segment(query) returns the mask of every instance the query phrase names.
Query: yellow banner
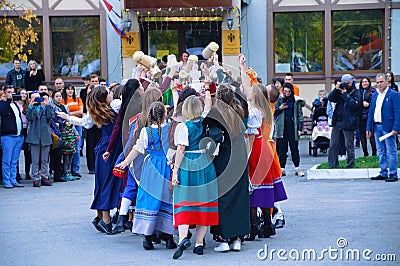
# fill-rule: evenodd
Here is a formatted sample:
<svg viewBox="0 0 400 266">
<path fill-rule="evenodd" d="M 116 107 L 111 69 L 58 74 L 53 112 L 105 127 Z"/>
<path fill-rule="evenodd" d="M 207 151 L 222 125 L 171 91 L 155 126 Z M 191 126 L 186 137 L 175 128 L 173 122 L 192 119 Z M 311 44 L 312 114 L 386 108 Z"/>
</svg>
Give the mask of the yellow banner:
<svg viewBox="0 0 400 266">
<path fill-rule="evenodd" d="M 223 46 L 223 55 L 238 55 L 240 52 L 240 30 L 223 30 L 223 42 L 222 40 Z"/>
<path fill-rule="evenodd" d="M 122 57 L 131 57 L 135 52 L 139 50 L 138 32 L 129 32 L 125 34 L 129 37 L 127 38 L 122 38 Z"/>
</svg>

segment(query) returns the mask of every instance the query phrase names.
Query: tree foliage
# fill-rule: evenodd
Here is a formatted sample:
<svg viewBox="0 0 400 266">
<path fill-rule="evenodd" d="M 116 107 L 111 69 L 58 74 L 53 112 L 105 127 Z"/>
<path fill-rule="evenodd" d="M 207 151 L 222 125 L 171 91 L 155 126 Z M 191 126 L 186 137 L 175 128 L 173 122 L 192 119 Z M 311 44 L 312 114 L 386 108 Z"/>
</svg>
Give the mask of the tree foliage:
<svg viewBox="0 0 400 266">
<path fill-rule="evenodd" d="M 30 44 L 38 42 L 38 34 L 35 30 L 33 24 L 40 24 L 40 21 L 31 9 L 19 11 L 18 13 L 16 5 L 7 0 L 0 0 L 0 10 L 3 14 L 3 16 L 0 20 L 0 28 L 2 28 L 1 39 L 1 46 L 4 50 L 0 55 L 0 61 L 9 60 L 10 55 L 17 56 L 23 61 L 27 61 L 28 55 L 33 51 L 24 49 Z M 18 20 L 14 18 L 18 16 Z"/>
</svg>

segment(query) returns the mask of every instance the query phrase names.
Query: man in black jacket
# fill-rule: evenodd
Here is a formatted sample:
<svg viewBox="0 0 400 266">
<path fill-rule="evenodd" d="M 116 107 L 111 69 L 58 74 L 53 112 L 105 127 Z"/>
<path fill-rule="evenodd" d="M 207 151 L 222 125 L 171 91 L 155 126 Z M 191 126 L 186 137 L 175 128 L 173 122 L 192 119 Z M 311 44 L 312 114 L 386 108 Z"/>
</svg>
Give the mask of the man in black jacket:
<svg viewBox="0 0 400 266">
<path fill-rule="evenodd" d="M 13 102 L 14 86 L 8 86 L 5 90 L 7 101 L 0 101 L 1 130 L 1 142 L 3 151 L 2 160 L 2 170 L 3 184 L 4 188 L 22 187 L 24 186 L 16 182 L 17 168 L 17 164 L 24 140 L 22 133 L 22 121 L 19 107 Z"/>
<path fill-rule="evenodd" d="M 332 123 L 333 128 L 332 131 L 328 156 L 328 164 L 330 168 L 335 168 L 339 166 L 338 155 L 339 155 L 340 137 L 340 133 L 342 132 L 344 137 L 347 154 L 347 163 L 346 168 L 353 168 L 355 163 L 354 138 L 354 132 L 359 126 L 359 116 L 362 105 L 362 101 L 360 92 L 355 86 L 355 81 L 351 74 L 344 74 L 341 79 L 341 86 L 332 90 L 328 97 L 329 101 L 337 103 L 333 114 Z"/>
<path fill-rule="evenodd" d="M 18 88 L 25 88 L 25 83 L 24 79 L 26 71 L 21 68 L 21 60 L 17 58 L 15 59 L 14 60 L 14 68 L 7 73 L 6 79 L 6 83 L 7 85 L 11 85 Z"/>
</svg>

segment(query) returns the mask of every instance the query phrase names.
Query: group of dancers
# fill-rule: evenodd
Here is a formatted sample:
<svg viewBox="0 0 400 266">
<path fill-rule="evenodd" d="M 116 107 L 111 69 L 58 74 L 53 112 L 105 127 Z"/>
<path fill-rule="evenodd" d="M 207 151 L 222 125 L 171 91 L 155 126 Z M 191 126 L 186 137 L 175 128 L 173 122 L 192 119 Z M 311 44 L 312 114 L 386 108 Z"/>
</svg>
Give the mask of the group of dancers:
<svg viewBox="0 0 400 266">
<path fill-rule="evenodd" d="M 273 136 L 273 113 L 270 105 L 280 94 L 274 86 L 264 86 L 254 76 L 254 71 L 246 66 L 246 61 L 243 55 L 238 56 L 243 78 L 241 83 L 228 79 L 215 79 L 213 73 L 229 75 L 225 69 L 215 63 L 216 53 L 210 57 L 214 67 L 201 66 L 203 79 L 200 86 L 191 86 L 190 74 L 183 80 L 174 79 L 178 66 L 169 65 L 160 84 L 145 77 L 149 70 L 138 63 L 135 72 L 135 76 L 124 85 L 121 106 L 116 110 L 112 106 L 113 97 L 105 86 L 92 87 L 87 97 L 88 114 L 81 118 L 58 114 L 72 123 L 89 128 L 95 124 L 102 128 L 102 137 L 96 147 L 95 182 L 94 198 L 91 208 L 97 211 L 97 215 L 92 222 L 98 231 L 108 234 L 120 233 L 129 228 L 134 233 L 144 235 L 143 248 L 147 250 L 155 249 L 153 242 L 164 241 L 167 249 L 175 249 L 172 259 L 178 259 L 191 244 L 191 228 L 195 228 L 196 235 L 193 253 L 203 255 L 205 236 L 209 227 L 214 240 L 219 243 L 213 250 L 219 252 L 240 251 L 242 241 L 253 241 L 257 237 L 268 237 L 276 233 L 271 218 L 274 203 L 287 199 L 281 176 L 281 170 Z M 118 217 L 113 227 L 110 211 L 118 207 Z M 166 100 L 162 97 L 168 93 L 173 96 Z M 179 237 L 177 245 L 174 239 L 176 233 Z M 178 69 L 184 70 L 185 66 L 181 64 Z M 260 213 L 263 219 L 260 224 Z"/>
</svg>

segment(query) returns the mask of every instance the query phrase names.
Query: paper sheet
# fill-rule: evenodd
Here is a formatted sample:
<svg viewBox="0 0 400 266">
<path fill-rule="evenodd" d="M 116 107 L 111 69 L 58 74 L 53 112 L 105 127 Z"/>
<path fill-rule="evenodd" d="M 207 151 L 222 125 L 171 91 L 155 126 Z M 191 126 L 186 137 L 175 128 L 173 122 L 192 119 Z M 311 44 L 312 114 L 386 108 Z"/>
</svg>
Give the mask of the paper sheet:
<svg viewBox="0 0 400 266">
<path fill-rule="evenodd" d="M 386 134 L 380 137 L 379 138 L 380 143 L 381 142 L 386 139 L 392 136 L 392 133 L 390 132 Z"/>
</svg>

